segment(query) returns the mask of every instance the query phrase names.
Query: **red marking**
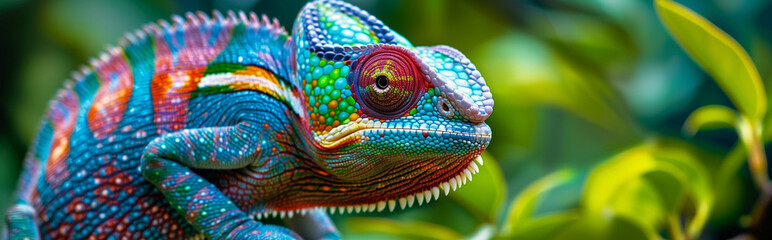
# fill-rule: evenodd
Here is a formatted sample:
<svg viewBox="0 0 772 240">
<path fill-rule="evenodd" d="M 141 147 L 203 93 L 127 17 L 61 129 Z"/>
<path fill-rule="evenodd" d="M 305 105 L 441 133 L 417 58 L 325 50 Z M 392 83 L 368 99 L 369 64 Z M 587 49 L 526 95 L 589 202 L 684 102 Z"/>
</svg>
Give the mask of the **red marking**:
<svg viewBox="0 0 772 240">
<path fill-rule="evenodd" d="M 45 179 L 51 186 L 51 188 L 57 188 L 61 182 L 69 177 L 69 171 L 67 170 L 66 161 L 70 148 L 70 137 L 76 124 L 79 106 L 79 100 L 77 95 L 70 90 L 61 90 L 58 95 L 56 102 L 52 105 L 47 117 L 50 121 L 53 132 L 52 140 L 46 165 L 44 175 Z"/>
<path fill-rule="evenodd" d="M 70 223 L 64 222 L 57 226 L 57 229 L 53 229 L 50 233 L 50 237 L 54 239 L 68 239 L 72 238 L 72 233 L 75 231 L 72 231 L 72 224 Z"/>
<path fill-rule="evenodd" d="M 431 82 L 427 80 L 424 81 L 425 85 L 425 89 L 428 90 L 429 88 L 433 88 L 435 87 L 432 82 Z"/>
<path fill-rule="evenodd" d="M 151 83 L 151 90 L 154 112 L 154 122 L 157 128 L 158 134 L 184 129 L 187 121 L 186 116 L 191 93 L 196 89 L 206 67 L 222 50 L 230 39 L 231 26 L 226 24 L 219 32 L 213 45 L 208 44 L 212 35 L 211 28 L 188 28 L 183 33 L 184 46 L 178 46 L 176 57 L 172 55 L 169 43 L 160 35 L 155 36 L 155 50 L 156 56 L 154 66 L 156 71 Z M 171 34 L 171 45 L 179 41 L 176 34 Z"/>
<path fill-rule="evenodd" d="M 295 51 L 291 51 L 293 52 L 289 54 L 290 56 L 290 62 L 292 63 L 296 63 L 296 56 Z M 291 64 L 292 72 L 297 72 L 297 64 Z M 303 85 L 305 85 L 305 80 L 303 80 Z M 293 47 L 292 47 L 293 49 L 295 48 Z"/>
<path fill-rule="evenodd" d="M 386 135 L 384 133 L 380 133 L 380 136 L 383 137 Z"/>
<path fill-rule="evenodd" d="M 330 174 L 325 171 L 318 169 L 314 168 L 312 171 L 317 174 L 321 175 L 322 176 L 327 176 Z"/>
<path fill-rule="evenodd" d="M 424 138 L 428 138 L 429 134 L 429 132 L 427 131 L 423 131 L 422 134 L 424 137 Z"/>
<path fill-rule="evenodd" d="M 72 217 L 74 222 L 81 222 L 86 216 L 86 212 L 90 207 L 82 202 L 81 198 L 79 196 L 78 198 L 72 199 L 70 203 L 67 207 L 65 211 L 68 215 Z"/>
<path fill-rule="evenodd" d="M 187 121 L 186 117 L 191 93 L 196 89 L 205 68 L 201 68 L 186 70 L 178 70 L 164 74 L 156 74 L 153 79 L 151 85 L 151 94 L 153 98 L 154 117 L 154 121 L 157 126 L 158 134 L 162 134 L 180 130 L 184 128 Z"/>
<path fill-rule="evenodd" d="M 87 115 L 88 126 L 96 139 L 103 139 L 116 129 L 125 112 L 132 92 L 133 82 L 132 70 L 124 55 L 123 51 L 119 47 L 116 52 L 112 53 L 108 61 L 97 64 L 95 71 L 101 85 L 94 96 L 92 105 Z"/>
</svg>

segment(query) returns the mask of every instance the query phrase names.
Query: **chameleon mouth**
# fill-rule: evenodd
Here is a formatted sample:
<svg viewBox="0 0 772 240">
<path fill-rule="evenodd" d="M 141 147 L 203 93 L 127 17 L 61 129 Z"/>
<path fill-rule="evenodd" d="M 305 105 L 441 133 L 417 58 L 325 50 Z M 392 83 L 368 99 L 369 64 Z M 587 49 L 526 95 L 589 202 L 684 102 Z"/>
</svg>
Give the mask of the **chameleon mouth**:
<svg viewBox="0 0 772 240">
<path fill-rule="evenodd" d="M 388 208 L 390 212 L 395 210 L 398 205 L 403 210 L 417 204 L 419 206 L 425 203 L 428 204 L 432 199 L 437 200 L 442 194 L 443 191 L 446 196 L 452 191 L 454 191 L 472 180 L 472 176 L 480 171 L 478 165 L 483 166 L 483 158 L 478 154 L 462 171 L 435 186 L 416 191 L 411 194 L 387 200 L 383 200 L 372 203 L 332 206 L 320 206 L 308 208 L 303 208 L 291 210 L 266 211 L 252 214 L 252 217 L 256 220 L 272 217 L 287 218 L 292 218 L 293 216 L 300 215 L 304 216 L 310 212 L 317 211 L 329 212 L 330 214 L 341 213 L 356 213 L 381 212 Z"/>
<path fill-rule="evenodd" d="M 368 137 L 364 134 L 369 131 L 374 131 L 378 134 L 398 133 L 408 136 L 422 136 L 425 138 L 430 136 L 443 137 L 449 137 L 451 136 L 463 138 L 474 142 L 487 144 L 491 138 L 491 130 L 487 125 L 483 124 L 476 125 L 471 129 L 464 129 L 467 131 L 452 131 L 456 129 L 448 129 L 443 125 L 438 125 L 432 126 L 424 123 L 418 126 L 406 124 L 405 125 L 395 124 L 389 125 L 376 120 L 362 119 L 355 122 L 351 122 L 337 127 L 328 132 L 315 136 L 315 141 L 325 148 L 336 148 L 350 143 L 355 142 Z"/>
</svg>

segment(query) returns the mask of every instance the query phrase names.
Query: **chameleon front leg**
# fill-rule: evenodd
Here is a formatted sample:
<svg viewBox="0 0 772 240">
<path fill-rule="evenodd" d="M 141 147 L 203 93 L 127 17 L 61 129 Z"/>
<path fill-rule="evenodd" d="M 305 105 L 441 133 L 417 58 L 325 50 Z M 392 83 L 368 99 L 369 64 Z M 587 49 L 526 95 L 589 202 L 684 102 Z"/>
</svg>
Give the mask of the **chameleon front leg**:
<svg viewBox="0 0 772 240">
<path fill-rule="evenodd" d="M 288 227 L 292 229 L 307 239 L 318 239 L 333 240 L 342 239 L 334 224 L 327 214 L 322 210 L 316 209 L 305 215 L 297 215 L 294 217 L 286 220 Z"/>
<path fill-rule="evenodd" d="M 30 239 L 39 239 L 39 234 L 35 220 L 35 211 L 32 207 L 25 203 L 21 203 L 15 205 L 7 211 L 6 218 L 7 228 L 8 234 L 7 239 L 13 240 Z"/>
<path fill-rule="evenodd" d="M 260 153 L 258 149 L 260 135 L 255 125 L 246 122 L 242 122 L 234 126 L 192 129 L 168 134 L 155 139 L 148 145 L 142 158 L 142 174 L 163 193 L 172 206 L 190 223 L 197 229 L 201 230 L 210 239 L 291 239 L 294 234 L 286 228 L 263 224 L 252 219 L 211 183 L 191 170 L 191 168 L 206 169 L 236 169 L 245 167 L 257 158 Z"/>
</svg>

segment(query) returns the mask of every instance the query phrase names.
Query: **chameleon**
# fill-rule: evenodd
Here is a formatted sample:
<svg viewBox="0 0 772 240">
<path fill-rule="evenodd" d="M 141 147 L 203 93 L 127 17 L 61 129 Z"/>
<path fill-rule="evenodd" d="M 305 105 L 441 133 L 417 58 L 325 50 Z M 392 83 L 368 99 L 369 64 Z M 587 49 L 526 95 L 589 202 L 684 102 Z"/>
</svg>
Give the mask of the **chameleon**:
<svg viewBox="0 0 772 240">
<path fill-rule="evenodd" d="M 250 12 L 193 12 L 148 24 L 123 36 L 118 45 L 107 50 L 73 73 L 50 103 L 24 161 L 14 205 L 6 212 L 7 236 L 11 239 L 288 239 L 335 239 L 341 237 L 327 213 L 375 212 L 422 205 L 465 184 L 484 162 L 480 156 L 491 140 L 491 128 L 484 122 L 491 115 L 494 101 L 483 77 L 466 56 L 450 46 L 418 47 L 359 7 L 337 0 L 309 1 L 300 11 L 289 34 L 276 20 Z M 274 217 L 284 219 L 286 226 L 263 224 L 263 220 Z"/>
</svg>

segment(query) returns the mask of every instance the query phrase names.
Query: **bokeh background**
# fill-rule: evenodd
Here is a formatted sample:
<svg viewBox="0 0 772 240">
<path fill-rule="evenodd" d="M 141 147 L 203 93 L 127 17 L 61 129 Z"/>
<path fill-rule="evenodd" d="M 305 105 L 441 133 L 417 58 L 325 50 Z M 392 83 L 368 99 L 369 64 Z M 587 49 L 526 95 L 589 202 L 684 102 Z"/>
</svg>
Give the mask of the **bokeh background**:
<svg viewBox="0 0 772 240">
<path fill-rule="evenodd" d="M 453 238 L 474 236 L 507 238 L 522 235 L 537 238 L 555 238 L 586 235 L 600 238 L 612 236 L 673 238 L 673 226 L 687 227 L 700 203 L 698 185 L 709 185 L 710 210 L 700 239 L 724 239 L 742 234 L 753 223 L 749 216 L 759 194 L 745 164 L 719 178 L 727 158 L 745 158 L 734 129 L 721 129 L 685 135 L 683 125 L 690 113 L 703 105 L 714 104 L 735 108 L 720 87 L 682 50 L 664 28 L 650 0 L 453 0 L 391 1 L 351 0 L 417 45 L 449 45 L 460 50 L 475 63 L 492 90 L 495 101 L 494 113 L 487 121 L 493 130 L 493 139 L 485 156 L 485 169 L 457 193 L 426 205 L 392 213 L 335 215 L 334 220 L 347 238 Z M 73 70 L 99 54 L 107 44 L 116 44 L 123 33 L 137 28 L 146 23 L 194 10 L 231 9 L 253 11 L 275 17 L 289 29 L 305 0 L 134 1 L 62 0 L 4 0 L 0 2 L 0 188 L 0 210 L 10 207 L 23 157 L 49 100 Z M 678 0 L 734 37 L 748 52 L 768 87 L 772 82 L 772 2 L 764 0 Z M 599 174 L 601 168 L 640 149 L 666 149 L 696 167 L 701 183 L 683 184 L 673 188 L 667 177 L 649 176 L 627 185 L 624 175 L 642 161 L 634 157 L 614 170 Z M 603 206 L 599 214 L 593 211 L 591 183 L 618 198 Z M 542 223 L 527 225 L 528 221 L 541 219 Z M 603 186 L 620 182 L 621 188 Z M 512 211 L 523 219 L 512 220 Z"/>
</svg>

